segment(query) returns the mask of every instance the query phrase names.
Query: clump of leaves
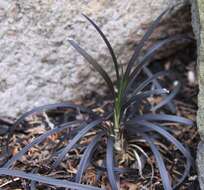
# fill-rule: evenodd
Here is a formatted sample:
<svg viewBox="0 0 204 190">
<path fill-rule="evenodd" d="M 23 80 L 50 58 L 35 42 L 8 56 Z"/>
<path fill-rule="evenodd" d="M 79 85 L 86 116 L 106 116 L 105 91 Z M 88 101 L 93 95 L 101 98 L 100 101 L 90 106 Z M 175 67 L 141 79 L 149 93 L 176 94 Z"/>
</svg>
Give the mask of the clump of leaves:
<svg viewBox="0 0 204 190">
<path fill-rule="evenodd" d="M 132 56 L 128 63 L 125 71 L 120 67 L 113 49 L 107 38 L 94 21 L 85 15 L 84 16 L 93 26 L 101 36 L 109 51 L 113 61 L 117 80 L 115 85 L 107 73 L 85 50 L 72 40 L 68 40 L 73 47 L 97 70 L 106 82 L 113 99 L 112 111 L 99 115 L 88 109 L 78 105 L 67 103 L 52 104 L 36 108 L 26 113 L 20 117 L 10 129 L 9 138 L 11 137 L 16 127 L 18 126 L 29 116 L 36 113 L 59 109 L 71 109 L 90 115 L 89 119 L 76 119 L 73 121 L 62 123 L 39 136 L 23 148 L 0 168 L 0 175 L 15 176 L 26 179 L 31 180 L 32 188 L 35 190 L 36 182 L 61 187 L 73 189 L 86 190 L 91 189 L 96 190 L 101 188 L 98 187 L 82 184 L 82 179 L 85 172 L 89 165 L 94 166 L 97 172 L 105 171 L 112 190 L 120 189 L 119 183 L 121 175 L 138 173 L 143 178 L 143 169 L 146 164 L 151 164 L 147 150 L 138 144 L 138 140 L 142 140 L 151 150 L 154 156 L 156 164 L 159 170 L 164 190 L 170 190 L 176 188 L 182 183 L 188 174 L 192 163 L 192 158 L 188 149 L 172 135 L 171 128 L 164 126 L 164 122 L 178 123 L 183 125 L 192 126 L 193 122 L 183 117 L 164 113 L 159 111 L 164 107 L 170 111 L 175 113 L 175 107 L 172 101 L 181 86 L 179 82 L 175 82 L 175 89 L 170 92 L 162 87 L 158 78 L 168 76 L 168 72 L 164 71 L 154 74 L 150 71 L 147 65 L 156 52 L 170 42 L 181 40 L 189 40 L 183 36 L 173 36 L 155 43 L 147 51 L 142 58 L 139 56 L 143 47 L 159 23 L 162 18 L 169 10 L 166 10 L 154 21 L 136 47 Z M 89 144 L 84 147 L 83 155 L 78 165 L 77 172 L 73 181 L 67 181 L 39 175 L 32 173 L 27 173 L 12 169 L 16 161 L 20 160 L 22 156 L 28 152 L 30 148 L 41 143 L 52 134 L 59 133 L 67 128 L 69 133 L 69 143 L 57 151 L 57 155 L 55 160 L 53 160 L 52 169 L 56 169 L 67 156 L 71 150 L 79 144 L 79 141 L 91 131 L 95 131 L 95 136 Z M 186 160 L 185 168 L 182 177 L 173 182 L 166 168 L 164 159 L 156 142 L 162 138 L 173 144 L 181 153 Z M 100 164 L 97 161 L 97 152 L 102 142 L 105 143 L 105 150 L 102 156 L 103 160 Z M 148 98 L 154 98 L 154 96 L 158 96 L 162 97 L 162 101 L 156 105 L 152 105 L 148 102 Z M 148 78 L 138 84 L 138 77 L 142 71 Z M 137 86 L 134 85 L 137 80 Z"/>
</svg>

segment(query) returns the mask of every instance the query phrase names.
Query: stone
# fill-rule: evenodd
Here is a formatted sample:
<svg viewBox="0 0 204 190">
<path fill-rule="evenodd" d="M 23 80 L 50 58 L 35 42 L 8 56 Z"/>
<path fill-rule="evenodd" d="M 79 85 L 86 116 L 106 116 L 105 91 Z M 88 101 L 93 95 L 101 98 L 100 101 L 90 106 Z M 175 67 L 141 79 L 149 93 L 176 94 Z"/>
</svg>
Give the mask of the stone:
<svg viewBox="0 0 204 190">
<path fill-rule="evenodd" d="M 197 157 L 196 161 L 197 165 L 198 176 L 200 187 L 201 190 L 203 190 L 204 188 L 204 145 L 203 141 L 201 141 L 198 146 L 197 151 Z"/>
<path fill-rule="evenodd" d="M 53 1 L 55 0 L 41 0 L 37 1 L 29 0 L 1 0 L 0 7 L 0 103 L 1 107 L 0 112 L 0 116 L 6 115 L 15 117 L 32 108 L 40 105 L 71 100 L 82 97 L 93 91 L 100 93 L 104 93 L 104 82 L 98 74 L 92 70 L 83 58 L 68 44 L 67 39 L 71 38 L 75 40 L 93 56 L 105 69 L 113 78 L 115 74 L 110 56 L 101 38 L 80 13 L 84 13 L 96 21 L 107 36 L 113 46 L 121 65 L 125 65 L 132 54 L 133 48 L 138 42 L 151 22 L 165 9 L 176 3 L 181 3 L 186 0 L 146 0 L 140 1 L 130 0 L 126 1 L 108 0 L 81 0 L 77 1 L 67 0 Z M 158 33 L 151 39 L 156 40 L 164 37 L 165 34 Z M 162 31 L 169 31 L 169 24 L 164 22 L 164 26 Z M 179 23 L 180 27 L 176 32 L 181 32 L 185 27 Z"/>
<path fill-rule="evenodd" d="M 195 35 L 197 39 L 197 56 L 198 54 L 197 63 L 197 77 L 199 85 L 198 103 L 197 120 L 197 125 L 201 139 L 197 149 L 197 162 L 198 176 L 201 190 L 204 190 L 204 31 L 203 27 L 204 19 L 204 0 L 194 0 L 196 1 L 192 1 L 192 23 Z"/>
</svg>

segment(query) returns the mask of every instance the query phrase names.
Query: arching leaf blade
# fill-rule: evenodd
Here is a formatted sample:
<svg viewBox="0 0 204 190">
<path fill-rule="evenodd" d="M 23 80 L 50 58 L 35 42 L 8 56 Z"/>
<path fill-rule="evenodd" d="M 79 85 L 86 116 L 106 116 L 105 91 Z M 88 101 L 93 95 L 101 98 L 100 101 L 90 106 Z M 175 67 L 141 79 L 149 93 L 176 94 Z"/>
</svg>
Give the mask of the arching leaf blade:
<svg viewBox="0 0 204 190">
<path fill-rule="evenodd" d="M 106 161 L 107 171 L 109 182 L 111 186 L 112 189 L 114 190 L 118 190 L 118 188 L 116 178 L 114 171 L 114 163 L 113 158 L 114 160 L 113 156 L 114 158 L 113 153 L 113 148 L 114 144 L 113 141 L 114 141 L 112 137 L 109 137 L 107 140 L 107 144 L 106 157 Z"/>
<path fill-rule="evenodd" d="M 61 187 L 66 188 L 80 190 L 103 190 L 100 188 L 81 184 L 65 180 L 61 180 L 52 178 L 51 177 L 43 176 L 36 174 L 28 173 L 21 171 L 8 169 L 6 168 L 0 168 L 0 174 L 1 176 L 4 175 L 15 177 L 17 177 L 30 180 L 36 181 L 44 184 L 53 185 L 57 187 Z"/>
<path fill-rule="evenodd" d="M 103 118 L 99 118 L 101 119 L 98 119 L 90 123 L 77 133 L 77 134 L 66 146 L 62 151 L 57 157 L 52 167 L 55 168 L 58 166 L 65 156 L 73 147 L 87 132 L 94 128 L 103 121 Z"/>
<path fill-rule="evenodd" d="M 116 56 L 112 47 L 110 43 L 105 35 L 102 31 L 93 20 L 90 19 L 87 15 L 83 14 L 82 14 L 94 27 L 100 35 L 105 43 L 109 51 L 113 61 L 116 73 L 117 80 L 119 80 L 120 77 L 119 72 L 119 67 Z"/>
<path fill-rule="evenodd" d="M 113 96 L 114 97 L 115 95 L 114 86 L 110 78 L 106 72 L 92 57 L 83 49 L 75 42 L 72 40 L 68 40 L 69 42 L 72 46 L 73 47 L 88 61 L 88 63 L 92 65 L 94 69 L 96 69 L 100 74 L 106 82 L 109 88 L 111 93 Z"/>
</svg>

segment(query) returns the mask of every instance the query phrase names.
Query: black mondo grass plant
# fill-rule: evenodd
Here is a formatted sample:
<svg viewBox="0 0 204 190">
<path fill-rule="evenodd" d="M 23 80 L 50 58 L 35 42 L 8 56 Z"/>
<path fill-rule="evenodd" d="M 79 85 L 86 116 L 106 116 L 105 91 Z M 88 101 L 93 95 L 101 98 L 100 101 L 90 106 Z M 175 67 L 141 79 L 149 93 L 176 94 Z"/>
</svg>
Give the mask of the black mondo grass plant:
<svg viewBox="0 0 204 190">
<path fill-rule="evenodd" d="M 194 125 L 192 121 L 183 117 L 169 114 L 170 112 L 175 113 L 175 107 L 172 100 L 178 92 L 181 85 L 178 81 L 174 82 L 174 89 L 170 91 L 162 87 L 159 78 L 167 77 L 171 74 L 166 71 L 162 71 L 155 74 L 151 72 L 147 65 L 156 52 L 171 42 L 182 40 L 192 40 L 187 37 L 182 35 L 178 35 L 164 39 L 152 45 L 141 58 L 140 55 L 142 49 L 147 41 L 159 24 L 161 19 L 170 9 L 163 12 L 150 26 L 138 45 L 137 45 L 125 71 L 119 66 L 116 56 L 109 41 L 100 29 L 90 18 L 85 15 L 84 16 L 93 26 L 100 35 L 105 43 L 111 55 L 115 70 L 116 76 L 115 84 L 104 69 L 82 48 L 74 40 L 68 40 L 72 47 L 76 49 L 104 79 L 111 94 L 113 101 L 112 111 L 102 114 L 98 114 L 91 110 L 82 106 L 71 103 L 60 103 L 47 105 L 35 108 L 21 116 L 10 129 L 8 137 L 8 143 L 16 128 L 23 123 L 26 118 L 32 115 L 53 110 L 73 110 L 73 113 L 87 114 L 89 117 L 80 118 L 76 117 L 74 120 L 61 123 L 35 138 L 32 142 L 23 147 L 20 151 L 6 161 L 0 168 L 0 175 L 23 178 L 28 182 L 31 189 L 36 189 L 39 184 L 44 184 L 50 187 L 56 186 L 65 189 L 92 190 L 97 190 L 102 188 L 99 184 L 91 185 L 84 184 L 83 177 L 87 169 L 91 165 L 95 169 L 98 180 L 102 175 L 106 175 L 110 186 L 112 190 L 120 189 L 120 179 L 125 179 L 130 176 L 139 177 L 145 180 L 144 172 L 146 167 L 150 167 L 151 174 L 148 174 L 148 180 L 150 184 L 154 177 L 154 164 L 150 158 L 152 154 L 161 177 L 163 189 L 168 190 L 177 188 L 185 179 L 189 173 L 192 163 L 192 158 L 190 152 L 187 147 L 174 137 L 172 130 L 166 123 L 177 123 L 183 125 L 190 126 Z M 67 160 L 72 149 L 81 146 L 80 141 L 90 133 L 94 134 L 88 144 L 84 145 L 77 165 L 77 171 L 73 178 L 68 180 L 60 179 L 55 179 L 51 177 L 40 175 L 33 171 L 29 173 L 13 169 L 14 165 L 18 161 L 33 147 L 40 144 L 50 136 L 57 133 L 63 132 L 67 134 L 62 140 L 66 138 L 68 143 L 65 143 L 57 149 L 50 159 L 52 163 L 50 170 L 60 168 L 63 161 Z M 182 177 L 173 180 L 165 164 L 165 160 L 158 142 L 163 140 L 169 142 L 180 152 L 181 156 L 185 160 Z M 135 86 L 135 81 L 138 81 L 138 77 L 142 71 L 147 77 L 145 80 L 141 81 Z M 156 96 L 162 99 L 158 104 L 153 105 L 148 101 Z M 168 109 L 168 114 L 163 111 Z M 148 182 L 144 185 L 148 186 Z"/>
</svg>

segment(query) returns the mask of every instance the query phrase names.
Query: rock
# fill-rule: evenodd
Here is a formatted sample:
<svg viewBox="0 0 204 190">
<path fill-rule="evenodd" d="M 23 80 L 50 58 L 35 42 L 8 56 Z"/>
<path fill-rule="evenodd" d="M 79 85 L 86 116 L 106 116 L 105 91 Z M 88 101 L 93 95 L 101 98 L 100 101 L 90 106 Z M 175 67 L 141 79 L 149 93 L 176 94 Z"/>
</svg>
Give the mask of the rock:
<svg viewBox="0 0 204 190">
<path fill-rule="evenodd" d="M 199 130 L 200 138 L 201 136 L 201 141 L 198 147 L 197 152 L 197 164 L 198 174 L 200 185 L 201 190 L 204 190 L 204 31 L 203 27 L 204 19 L 204 0 L 194 0 L 196 1 L 192 1 L 192 17 L 193 22 L 192 22 L 195 35 L 197 38 L 197 56 L 198 54 L 197 63 L 197 75 L 199 86 L 198 102 L 197 121 L 197 125 Z"/>
<path fill-rule="evenodd" d="M 107 1 L 103 0 L 99 1 L 95 0 L 89 1 L 81 0 L 77 1 L 65 0 L 58 1 L 48 0 L 41 1 L 25 0 L 1 0 L 0 7 L 0 102 L 0 115 L 16 116 L 36 106 L 51 103 L 65 101 L 81 97 L 94 90 L 100 93 L 104 90 L 104 81 L 92 70 L 81 56 L 71 48 L 67 41 L 68 38 L 73 38 L 93 56 L 105 69 L 114 78 L 113 64 L 107 49 L 99 36 L 93 28 L 83 17 L 80 13 L 85 13 L 97 22 L 107 36 L 114 48 L 120 63 L 125 65 L 130 57 L 134 46 L 141 38 L 144 32 L 149 25 L 164 9 L 184 0 L 151 0 L 137 1 L 133 0 L 125 1 L 109 0 Z M 186 26 L 185 23 L 178 22 L 179 17 L 173 20 L 177 23 L 178 31 L 175 26 L 165 21 L 161 31 L 180 32 L 184 30 Z M 164 37 L 165 33 L 158 33 L 151 39 L 155 40 Z M 167 30 L 172 26 L 174 30 Z"/>
<path fill-rule="evenodd" d="M 198 57 L 197 66 L 197 74 L 199 85 L 198 104 L 197 120 L 197 124 L 199 128 L 199 130 L 202 140 L 204 140 L 204 96 L 204 52 L 203 50 L 204 46 L 203 39 L 204 41 L 203 27 L 202 23 L 204 22 L 204 0 L 195 0 L 197 1 L 193 1 L 192 7 L 194 32 L 196 37 L 197 37 L 197 53 Z"/>
<path fill-rule="evenodd" d="M 198 146 L 197 155 L 197 160 L 198 176 L 200 185 L 200 189 L 203 190 L 204 188 L 204 145 L 203 141 L 201 141 Z"/>
</svg>

